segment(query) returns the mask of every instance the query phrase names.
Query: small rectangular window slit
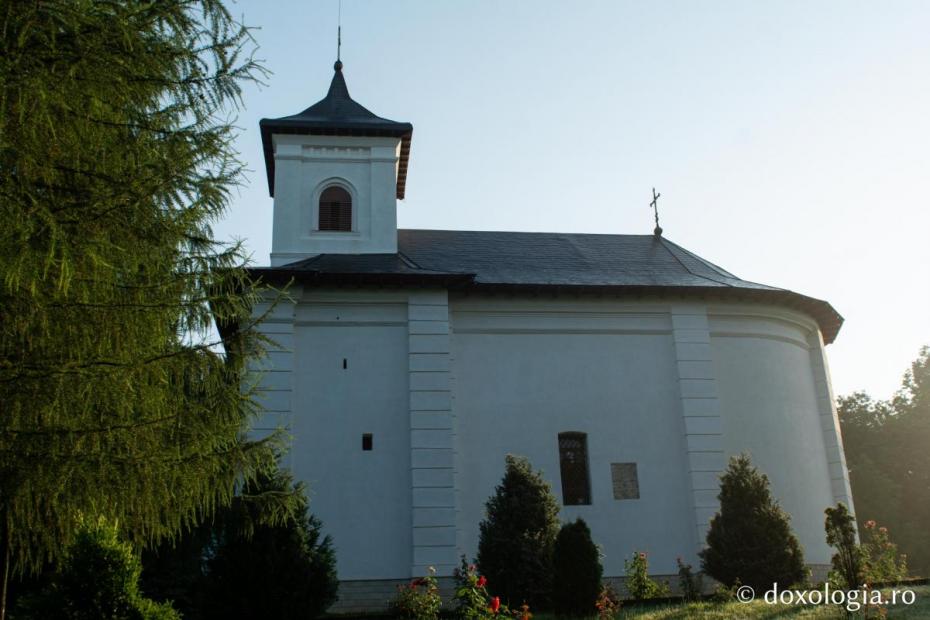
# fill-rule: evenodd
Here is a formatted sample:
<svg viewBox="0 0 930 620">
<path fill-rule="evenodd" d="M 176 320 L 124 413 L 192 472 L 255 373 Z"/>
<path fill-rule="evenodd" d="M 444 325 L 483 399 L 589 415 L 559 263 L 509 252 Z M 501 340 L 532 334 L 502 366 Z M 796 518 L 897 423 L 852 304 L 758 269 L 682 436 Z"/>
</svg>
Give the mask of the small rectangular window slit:
<svg viewBox="0 0 930 620">
<path fill-rule="evenodd" d="M 342 364 L 343 369 L 347 369 L 347 360 L 348 359 L 344 358 Z"/>
<path fill-rule="evenodd" d="M 366 433 L 362 435 L 362 447 L 363 451 L 371 451 L 373 448 L 373 437 L 371 433 Z"/>
</svg>

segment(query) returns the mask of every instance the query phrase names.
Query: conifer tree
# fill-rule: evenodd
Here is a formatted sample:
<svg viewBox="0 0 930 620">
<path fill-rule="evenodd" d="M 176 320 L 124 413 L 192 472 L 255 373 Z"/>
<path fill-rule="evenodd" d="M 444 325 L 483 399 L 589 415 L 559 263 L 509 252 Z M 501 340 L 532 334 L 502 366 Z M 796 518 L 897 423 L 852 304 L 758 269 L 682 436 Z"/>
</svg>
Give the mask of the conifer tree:
<svg viewBox="0 0 930 620">
<path fill-rule="evenodd" d="M 721 511 L 711 520 L 707 538 L 707 546 L 701 553 L 703 570 L 713 578 L 728 586 L 732 586 L 738 581 L 760 592 L 769 589 L 774 582 L 784 587 L 802 582 L 806 575 L 802 550 L 797 539 L 791 531 L 788 516 L 771 495 L 768 478 L 754 467 L 748 454 L 731 457 L 727 470 L 722 477 L 719 496 Z"/>
<path fill-rule="evenodd" d="M 243 429 L 258 408 L 245 376 L 247 364 L 262 352 L 262 342 L 250 322 L 252 295 L 241 246 L 215 241 L 210 225 L 222 214 L 243 173 L 232 145 L 234 115 L 243 83 L 260 78 L 262 69 L 251 59 L 252 38 L 218 0 L 46 0 L 40 2 L 8 1 L 0 4 L 0 254 L 0 558 L 3 578 L 56 559 L 75 537 L 77 513 L 99 514 L 120 523 L 135 546 L 175 535 L 232 499 L 235 484 L 274 466 L 277 437 L 255 442 L 244 440 Z M 215 322 L 225 335 L 225 348 L 216 347 Z"/>
<path fill-rule="evenodd" d="M 486 505 L 486 519 L 481 522 L 477 563 L 480 570 L 496 593 L 509 605 L 518 606 L 525 601 L 536 610 L 548 607 L 551 590 L 553 549 L 559 529 L 559 505 L 552 493 L 549 483 L 544 480 L 540 472 L 534 471 L 526 457 L 507 455 L 505 475 Z"/>
<path fill-rule="evenodd" d="M 202 618 L 221 620 L 245 620 L 264 617 L 280 620 L 307 620 L 321 615 L 337 598 L 338 581 L 335 554 L 330 537 L 322 535 L 322 523 L 311 515 L 302 484 L 295 484 L 287 471 L 283 470 L 248 485 L 227 510 L 222 511 L 218 526 L 214 531 L 215 545 L 209 550 L 202 595 Z M 264 523 L 261 505 L 252 500 L 263 493 L 291 493 L 298 499 L 298 508 L 291 517 L 276 525 Z"/>
<path fill-rule="evenodd" d="M 563 524 L 555 541 L 553 557 L 553 589 L 552 598 L 553 608 L 556 613 L 563 616 L 586 617 L 596 613 L 595 604 L 603 586 L 601 582 L 603 570 L 600 559 L 600 553 L 592 538 L 590 530 L 585 521 L 578 517 L 574 522 Z"/>
</svg>

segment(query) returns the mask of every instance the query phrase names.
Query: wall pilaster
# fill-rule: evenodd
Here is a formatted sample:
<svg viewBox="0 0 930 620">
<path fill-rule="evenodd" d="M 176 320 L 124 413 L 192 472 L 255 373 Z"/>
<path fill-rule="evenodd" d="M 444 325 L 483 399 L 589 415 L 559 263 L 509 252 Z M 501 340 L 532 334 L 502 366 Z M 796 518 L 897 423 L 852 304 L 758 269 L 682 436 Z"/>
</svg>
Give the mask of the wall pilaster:
<svg viewBox="0 0 930 620">
<path fill-rule="evenodd" d="M 270 300 L 259 303 L 253 310 L 253 317 L 265 316 L 264 320 L 258 325 L 257 330 L 273 342 L 267 347 L 267 355 L 254 363 L 251 369 L 259 383 L 257 394 L 258 399 L 263 408 L 263 412 L 252 426 L 252 433 L 256 438 L 264 437 L 278 429 L 291 429 L 294 403 L 293 394 L 293 381 L 295 338 L 295 316 L 296 302 L 291 299 L 282 299 L 274 306 Z M 282 465 L 290 466 L 290 451 L 284 455 Z M 290 293 L 298 297 L 300 293 L 295 287 Z"/>
<path fill-rule="evenodd" d="M 435 567 L 439 576 L 450 576 L 457 565 L 455 488 L 454 483 L 454 438 L 450 378 L 450 349 L 448 295 L 446 291 L 424 291 L 410 294 L 408 301 L 409 371 L 413 546 L 412 576 L 424 575 L 430 565 Z"/>
<path fill-rule="evenodd" d="M 685 442 L 694 513 L 694 530 L 697 550 L 703 548 L 711 519 L 719 509 L 719 478 L 726 466 L 723 444 L 722 425 L 716 380 L 710 342 L 710 332 L 706 306 L 692 304 L 674 304 L 671 314 Z"/>
<path fill-rule="evenodd" d="M 854 513 L 853 502 L 837 412 L 828 367 L 825 348 L 819 330 L 815 330 L 808 338 L 810 355 L 820 419 L 831 482 L 831 488 L 834 502 L 843 502 Z"/>
</svg>

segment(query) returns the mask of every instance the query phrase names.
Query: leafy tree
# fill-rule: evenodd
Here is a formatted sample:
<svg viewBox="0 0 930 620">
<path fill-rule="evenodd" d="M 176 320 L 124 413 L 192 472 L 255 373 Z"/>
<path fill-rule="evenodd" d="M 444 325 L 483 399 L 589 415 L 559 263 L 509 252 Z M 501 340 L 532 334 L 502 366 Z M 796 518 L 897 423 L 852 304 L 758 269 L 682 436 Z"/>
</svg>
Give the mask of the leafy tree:
<svg viewBox="0 0 930 620">
<path fill-rule="evenodd" d="M 828 507 L 825 511 L 825 520 L 826 542 L 838 551 L 831 558 L 832 568 L 832 579 L 838 587 L 849 589 L 859 588 L 865 582 L 864 557 L 863 551 L 857 542 L 855 520 L 844 503 L 839 503 L 834 507 Z"/>
<path fill-rule="evenodd" d="M 578 518 L 575 522 L 564 524 L 559 531 L 554 545 L 553 562 L 554 568 L 552 601 L 554 611 L 561 615 L 583 617 L 592 615 L 595 611 L 595 605 L 601 590 L 601 581 L 603 570 L 600 560 L 600 552 L 592 539 L 590 530 L 584 520 Z"/>
<path fill-rule="evenodd" d="M 707 546 L 701 553 L 703 571 L 727 586 L 732 586 L 738 581 L 759 591 L 766 590 L 776 583 L 786 587 L 802 581 L 806 574 L 801 548 L 789 525 L 790 518 L 780 507 L 771 495 L 768 478 L 754 467 L 748 454 L 731 457 L 728 467 L 721 480 L 720 511 L 711 520 L 707 538 Z"/>
<path fill-rule="evenodd" d="M 235 483 L 274 466 L 274 448 L 280 437 L 250 443 L 240 434 L 257 408 L 245 378 L 247 363 L 262 352 L 262 342 L 249 320 L 255 291 L 247 280 L 241 246 L 214 241 L 210 226 L 223 212 L 243 172 L 232 145 L 234 113 L 242 84 L 262 75 L 250 56 L 251 36 L 217 0 L 45 0 L 41 2 L 10 1 L 0 5 L 0 237 L 0 397 L 0 555 L 2 579 L 59 558 L 77 534 L 76 513 L 101 514 L 120 524 L 133 544 L 148 544 L 177 534 L 232 499 Z M 215 347 L 214 322 L 225 332 L 225 351 Z"/>
<path fill-rule="evenodd" d="M 930 533 L 925 525 L 930 519 L 930 454 L 925 447 L 930 444 L 930 347 L 923 347 L 903 379 L 901 387 L 890 401 L 874 400 L 862 391 L 838 399 L 838 409 L 851 485 L 855 502 L 860 536 L 865 537 L 864 524 L 870 521 L 881 522 L 894 531 L 900 547 L 908 556 L 908 563 L 917 574 L 930 574 Z"/>
<path fill-rule="evenodd" d="M 544 609 L 548 606 L 551 589 L 553 548 L 559 529 L 559 506 L 548 484 L 539 472 L 535 471 L 525 457 L 506 455 L 506 471 L 502 481 L 486 504 L 486 519 L 481 522 L 477 566 L 493 587 L 509 605 L 514 606 L 526 601 L 536 609 Z"/>
<path fill-rule="evenodd" d="M 335 555 L 330 538 L 321 536 L 321 522 L 308 513 L 308 507 L 302 484 L 294 484 L 289 473 L 280 470 L 276 475 L 249 484 L 224 515 L 220 527 L 215 530 L 216 545 L 210 552 L 202 594 L 202 616 L 208 619 L 227 620 L 248 619 L 268 617 L 283 620 L 313 618 L 320 615 L 336 600 L 338 584 Z M 293 516 L 280 524 L 268 525 L 262 515 L 263 504 L 254 502 L 254 498 L 269 493 L 294 495 L 300 498 L 300 506 Z"/>
<path fill-rule="evenodd" d="M 82 521 L 74 541 L 68 549 L 58 570 L 51 578 L 49 586 L 38 594 L 24 600 L 17 617 L 39 620 L 180 620 L 179 616 L 169 603 L 159 604 L 143 597 L 138 586 L 141 569 L 140 560 L 130 544 L 119 539 L 119 531 L 115 524 L 101 519 Z"/>
</svg>

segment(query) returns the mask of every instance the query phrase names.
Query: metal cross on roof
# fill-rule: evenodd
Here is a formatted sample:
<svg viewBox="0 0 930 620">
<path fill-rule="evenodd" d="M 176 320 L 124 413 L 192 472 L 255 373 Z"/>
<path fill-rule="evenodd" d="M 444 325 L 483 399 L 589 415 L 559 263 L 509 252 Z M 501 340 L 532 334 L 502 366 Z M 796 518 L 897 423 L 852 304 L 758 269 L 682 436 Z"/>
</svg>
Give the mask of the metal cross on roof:
<svg viewBox="0 0 930 620">
<path fill-rule="evenodd" d="M 663 229 L 659 225 L 659 220 L 657 202 L 659 197 L 661 197 L 661 193 L 656 193 L 654 186 L 652 190 L 653 194 L 653 199 L 649 206 L 654 209 L 655 217 L 655 225 L 654 234 L 657 236 L 661 236 Z"/>
<path fill-rule="evenodd" d="M 341 61 L 341 4 L 343 3 L 339 0 L 338 7 L 337 30 L 337 62 Z"/>
</svg>

